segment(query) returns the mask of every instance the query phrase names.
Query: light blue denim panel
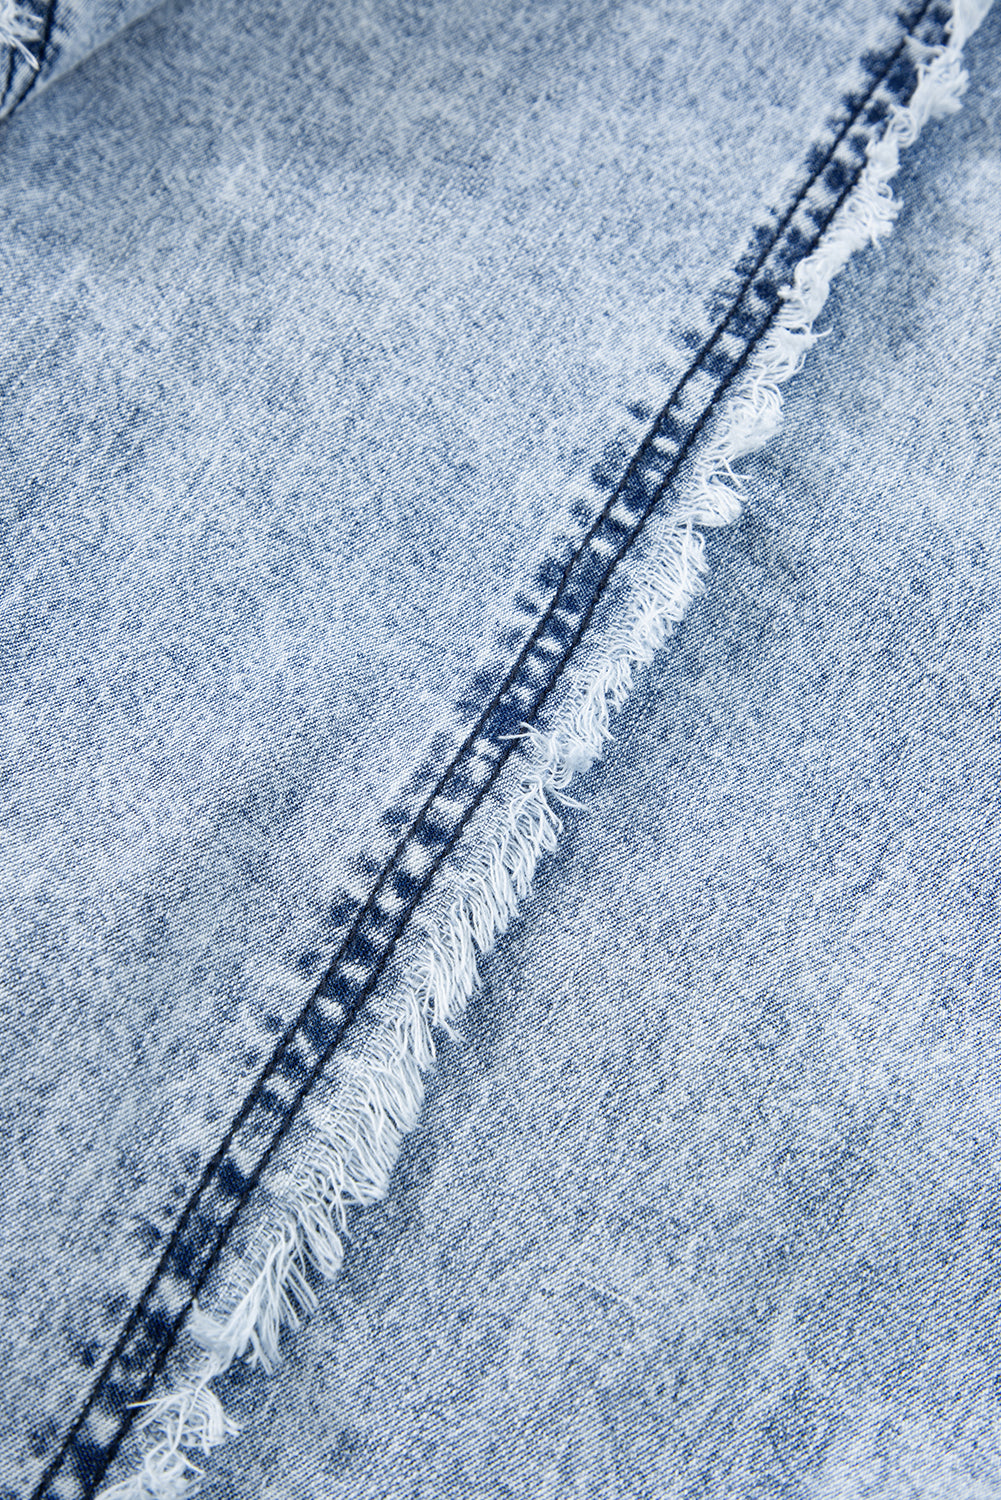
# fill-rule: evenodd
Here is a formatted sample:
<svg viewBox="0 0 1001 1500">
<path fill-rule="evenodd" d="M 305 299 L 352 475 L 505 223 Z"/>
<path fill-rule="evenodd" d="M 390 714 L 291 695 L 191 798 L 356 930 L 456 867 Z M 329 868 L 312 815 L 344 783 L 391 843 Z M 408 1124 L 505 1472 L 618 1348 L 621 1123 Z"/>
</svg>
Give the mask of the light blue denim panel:
<svg viewBox="0 0 1001 1500">
<path fill-rule="evenodd" d="M 275 1379 L 246 1374 L 223 1394 L 248 1434 L 220 1451 L 207 1492 L 216 1499 L 484 1496 L 928 1497 L 1001 1495 L 999 1359 L 1001 936 L 998 919 L 1001 414 L 996 397 L 1001 297 L 996 214 L 1001 195 L 1001 105 L 995 85 L 1001 18 L 995 13 L 970 49 L 971 87 L 961 115 L 928 130 L 896 184 L 904 209 L 890 239 L 849 265 L 822 317 L 828 333 L 786 395 L 786 432 L 747 468 L 750 508 L 735 532 L 715 539 L 711 589 L 617 723 L 616 745 L 578 790 L 587 811 L 566 813 L 566 838 L 509 938 L 484 965 L 485 989 L 441 1074 L 384 1209 L 360 1215 L 345 1272 Z"/>
<path fill-rule="evenodd" d="M 593 8 L 398 11 L 166 7 L 21 110 L 4 126 L 6 534 L 4 716 L 5 1119 L 17 1166 L 4 1182 L 4 1357 L 12 1434 L 3 1447 L 3 1484 L 19 1482 L 26 1443 L 41 1460 L 115 1332 L 190 1181 L 216 1144 L 271 1032 L 308 992 L 310 963 L 323 954 L 335 892 L 368 879 L 359 858 L 386 845 L 378 817 L 424 756 L 441 763 L 464 722 L 454 704 L 519 615 L 515 595 L 555 544 L 635 392 L 664 382 L 683 356 L 675 344 L 833 103 L 854 55 L 888 31 L 880 6 L 858 5 L 833 13 Z"/>
</svg>

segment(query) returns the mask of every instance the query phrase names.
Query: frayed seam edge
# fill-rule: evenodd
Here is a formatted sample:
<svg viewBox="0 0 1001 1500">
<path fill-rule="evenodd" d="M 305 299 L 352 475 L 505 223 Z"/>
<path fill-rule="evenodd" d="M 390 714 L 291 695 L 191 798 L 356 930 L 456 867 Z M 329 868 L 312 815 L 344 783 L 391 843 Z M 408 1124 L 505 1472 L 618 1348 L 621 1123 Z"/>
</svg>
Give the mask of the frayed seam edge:
<svg viewBox="0 0 1001 1500">
<path fill-rule="evenodd" d="M 35 71 L 39 70 L 40 62 L 28 48 L 28 44 L 36 42 L 41 38 L 43 26 L 42 19 L 12 0 L 5 0 L 0 6 L 0 44 L 18 52 L 27 64 Z"/>
<path fill-rule="evenodd" d="M 348 1208 L 383 1200 L 405 1136 L 418 1121 L 439 1030 L 451 1036 L 479 983 L 476 954 L 489 954 L 531 886 L 538 859 L 556 848 L 563 821 L 551 803 L 566 801 L 571 780 L 598 760 L 611 736 L 610 717 L 629 697 L 636 671 L 650 663 L 705 585 L 704 541 L 697 528 L 730 526 L 744 510 L 744 482 L 732 466 L 776 436 L 782 425 L 782 385 L 794 376 L 821 335 L 813 327 L 835 279 L 853 254 L 888 235 L 900 210 L 890 188 L 901 150 L 913 144 L 927 122 L 959 110 L 967 81 L 959 52 L 990 9 L 990 0 L 956 0 L 945 46 L 917 65 L 918 82 L 907 106 L 894 106 L 885 132 L 869 145 L 861 178 L 816 250 L 797 265 L 775 323 L 753 356 L 741 387 L 724 405 L 714 434 L 696 462 L 689 496 L 662 525 L 653 553 L 634 587 L 631 606 L 588 677 L 580 676 L 551 730 L 526 729 L 533 765 L 511 796 L 503 825 L 455 879 L 452 902 L 442 925 L 423 931 L 423 947 L 396 1003 L 386 1002 L 379 1014 L 383 1024 L 350 1063 L 336 1103 L 314 1121 L 318 1137 L 294 1169 L 286 1213 L 262 1226 L 217 1316 L 194 1307 L 185 1328 L 203 1351 L 202 1365 L 180 1389 L 149 1404 L 141 1426 L 159 1425 L 163 1433 L 134 1477 L 103 1491 L 100 1500 L 182 1500 L 195 1493 L 204 1472 L 181 1452 L 184 1447 L 205 1454 L 238 1430 L 207 1385 L 241 1356 L 270 1370 L 278 1361 L 281 1329 L 298 1327 L 316 1306 L 311 1269 L 332 1280 L 341 1269 Z"/>
</svg>

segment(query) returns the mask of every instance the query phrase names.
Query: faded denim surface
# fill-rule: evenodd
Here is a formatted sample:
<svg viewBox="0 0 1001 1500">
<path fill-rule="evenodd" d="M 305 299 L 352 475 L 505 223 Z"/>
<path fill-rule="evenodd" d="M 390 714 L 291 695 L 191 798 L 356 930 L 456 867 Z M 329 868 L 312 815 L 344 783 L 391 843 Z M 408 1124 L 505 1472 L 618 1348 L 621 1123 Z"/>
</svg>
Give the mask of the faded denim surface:
<svg viewBox="0 0 1001 1500">
<path fill-rule="evenodd" d="M 169 1217 L 329 942 L 330 906 L 351 897 L 388 838 L 378 820 L 419 766 L 445 763 L 467 720 L 469 684 L 521 622 L 516 596 L 592 496 L 588 473 L 685 357 L 682 338 L 849 79 L 854 58 L 888 26 L 879 7 L 700 13 L 656 7 L 401 11 L 166 7 L 14 116 L 4 130 L 8 556 L 4 624 L 5 1134 L 14 1149 L 4 1184 L 4 1485 L 26 1492 L 139 1286 Z M 789 396 L 787 432 L 752 469 L 749 516 L 715 545 L 713 587 L 623 720 L 518 931 L 487 967 L 487 991 L 443 1074 L 389 1205 L 361 1218 L 346 1271 L 274 1380 L 252 1375 L 227 1396 L 248 1434 L 216 1459 L 208 1493 L 250 1495 L 999 1493 L 993 1344 L 997 962 L 997 406 L 997 19 L 969 49 L 974 84 L 963 114 L 930 132 L 906 170 L 904 215 L 887 249 L 854 266 L 829 307 L 830 334 Z"/>
</svg>

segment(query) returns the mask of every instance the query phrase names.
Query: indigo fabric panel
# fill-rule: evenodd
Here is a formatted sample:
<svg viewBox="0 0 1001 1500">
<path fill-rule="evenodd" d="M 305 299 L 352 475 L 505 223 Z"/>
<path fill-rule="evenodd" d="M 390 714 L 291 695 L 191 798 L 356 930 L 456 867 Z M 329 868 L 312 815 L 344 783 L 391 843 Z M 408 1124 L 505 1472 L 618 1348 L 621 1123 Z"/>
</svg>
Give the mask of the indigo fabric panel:
<svg viewBox="0 0 1001 1500">
<path fill-rule="evenodd" d="M 5 456 L 3 622 L 3 1125 L 13 1165 L 2 1181 L 4 1430 L 0 1474 L 8 1489 L 43 1471 L 273 1040 L 308 995 L 345 903 L 363 893 L 393 832 L 379 821 L 420 767 L 444 764 L 468 721 L 478 673 L 524 625 L 518 592 L 603 494 L 594 474 L 638 392 L 661 389 L 691 355 L 683 337 L 766 205 L 780 198 L 865 46 L 895 39 L 899 27 L 880 6 L 858 4 L 817 15 L 813 7 L 448 7 L 164 6 L 12 114 L 0 138 L 7 321 L 1 347 Z M 174 1256 L 196 1254 L 197 1221 Z"/>
<path fill-rule="evenodd" d="M 690 359 L 708 304 L 767 208 L 820 184 L 835 203 L 849 166 L 803 153 L 837 105 L 850 125 L 886 102 L 849 88 L 852 58 L 868 45 L 869 88 L 904 88 L 914 61 L 891 17 L 860 7 L 821 17 L 795 7 L 773 12 L 553 6 L 505 10 L 165 8 L 18 112 L 3 133 L 11 318 L 3 361 L 9 467 L 4 613 L 5 1043 L 14 1071 L 1 1096 L 15 1166 L 4 1183 L 5 1363 L 13 1396 L 5 1462 L 15 1483 L 42 1471 L 113 1341 L 141 1310 L 122 1363 L 131 1379 L 162 1347 L 165 1310 L 143 1302 L 150 1264 L 166 1255 L 179 1288 L 218 1227 L 190 1193 L 211 1169 L 215 1208 L 257 1185 L 239 1156 L 220 1156 L 267 1051 L 297 1013 L 322 1059 L 326 1019 L 305 1005 L 346 912 L 363 901 L 397 832 L 395 812 L 451 759 L 505 652 L 516 652 L 553 559 L 600 505 L 627 437 Z M 307 1065 L 291 1045 L 278 1058 L 271 1105 L 294 1099 Z M 116 1377 L 101 1386 L 112 1414 L 136 1394 Z M 373 945 L 361 931 L 347 963 L 363 973 Z M 392 899 L 405 908 L 416 875 L 398 870 Z M 82 1488 L 99 1452 L 73 1448 Z M 933 41 L 943 20 L 929 5 L 920 15 Z"/>
<path fill-rule="evenodd" d="M 851 263 L 824 309 L 824 339 L 786 393 L 785 433 L 746 468 L 749 507 L 733 533 L 714 538 L 710 588 L 619 719 L 608 758 L 575 787 L 562 844 L 506 941 L 483 965 L 485 985 L 459 1044 L 447 1046 L 422 1126 L 404 1153 L 387 1205 L 360 1216 L 344 1272 L 274 1378 L 240 1370 L 222 1394 L 248 1431 L 218 1453 L 206 1491 L 213 1499 L 484 1496 L 928 1497 L 1001 1495 L 998 1317 L 1001 942 L 998 917 L 1001 609 L 1001 420 L 996 395 L 1001 299 L 995 207 L 1001 198 L 1001 112 L 995 82 L 1001 18 L 992 16 L 969 51 L 971 86 L 961 114 L 929 129 L 896 182 L 903 209 L 891 238 Z"/>
</svg>

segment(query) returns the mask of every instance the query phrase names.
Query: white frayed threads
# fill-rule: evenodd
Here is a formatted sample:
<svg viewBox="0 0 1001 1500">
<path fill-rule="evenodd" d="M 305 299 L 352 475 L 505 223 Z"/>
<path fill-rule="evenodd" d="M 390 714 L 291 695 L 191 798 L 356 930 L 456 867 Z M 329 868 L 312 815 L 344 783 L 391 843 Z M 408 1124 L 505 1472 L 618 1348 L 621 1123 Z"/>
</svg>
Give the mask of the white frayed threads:
<svg viewBox="0 0 1001 1500">
<path fill-rule="evenodd" d="M 195 1306 L 188 1318 L 186 1331 L 220 1368 L 227 1368 L 236 1358 L 247 1356 L 250 1363 L 271 1372 L 277 1363 L 281 1328 L 297 1328 L 315 1308 L 315 1296 L 307 1279 L 307 1268 L 297 1224 L 283 1216 L 279 1222 L 269 1224 L 265 1243 L 253 1260 L 254 1274 L 236 1296 L 225 1317 L 211 1317 Z M 340 1265 L 331 1258 L 334 1274 Z"/>
<path fill-rule="evenodd" d="M 220 1362 L 205 1362 L 199 1377 L 183 1388 L 164 1397 L 145 1404 L 148 1409 L 140 1424 L 141 1430 L 157 1426 L 163 1434 L 147 1453 L 141 1471 L 104 1491 L 100 1500 L 184 1500 L 195 1493 L 204 1472 L 181 1448 L 193 1449 L 206 1456 L 218 1443 L 237 1433 L 239 1427 L 227 1417 L 218 1399 L 208 1387 L 208 1382 L 225 1368 Z"/>
<path fill-rule="evenodd" d="M 628 698 L 637 669 L 649 663 L 704 586 L 704 544 L 698 528 L 730 525 L 743 509 L 742 484 L 732 465 L 776 435 L 783 419 L 781 386 L 795 374 L 820 336 L 812 330 L 835 278 L 853 253 L 889 233 L 898 211 L 889 184 L 899 166 L 899 151 L 914 142 L 926 121 L 957 110 L 966 83 L 959 52 L 990 7 L 984 0 L 956 0 L 947 45 L 918 65 L 918 83 L 908 106 L 893 108 L 885 133 L 869 146 L 863 175 L 816 250 L 798 265 L 779 316 L 755 353 L 739 389 L 726 404 L 710 442 L 696 463 L 691 491 L 655 533 L 651 557 L 634 587 L 624 621 L 612 631 L 598 660 L 575 683 L 552 728 L 526 730 L 532 766 L 511 795 L 500 824 L 454 880 L 453 896 L 443 923 L 429 931 L 401 993 L 387 999 L 379 1029 L 349 1066 L 334 1104 L 313 1121 L 317 1138 L 291 1174 L 282 1217 L 261 1229 L 220 1312 L 212 1318 L 196 1309 L 186 1327 L 205 1352 L 206 1364 L 190 1385 L 154 1404 L 143 1425 L 158 1423 L 164 1434 L 136 1478 L 103 1493 L 102 1500 L 180 1500 L 194 1491 L 202 1471 L 179 1451 L 184 1447 L 204 1453 L 235 1430 L 206 1384 L 240 1355 L 271 1369 L 278 1358 L 281 1328 L 298 1326 L 316 1305 L 309 1268 L 333 1278 L 341 1267 L 347 1208 L 384 1199 L 404 1135 L 417 1123 L 438 1031 L 451 1033 L 478 984 L 477 955 L 489 952 L 529 890 L 540 855 L 555 849 L 562 824 L 557 810 L 573 777 L 598 759 L 611 735 L 610 714 Z"/>
<path fill-rule="evenodd" d="M 40 38 L 42 24 L 40 19 L 13 0 L 0 0 L 0 46 L 5 46 L 17 51 L 32 69 L 37 71 L 39 62 L 29 50 L 29 44 L 35 42 Z"/>
<path fill-rule="evenodd" d="M 717 430 L 696 464 L 691 506 L 693 519 L 713 497 L 721 507 L 728 496 L 736 515 L 743 506 L 743 486 L 732 466 L 741 458 L 763 447 L 780 429 L 782 417 L 781 386 L 797 372 L 819 336 L 812 326 L 827 300 L 832 282 L 855 252 L 882 239 L 892 228 L 899 209 L 889 184 L 899 168 L 900 150 L 914 143 L 927 121 L 958 111 L 968 78 L 961 66 L 960 48 L 990 8 L 980 0 L 959 0 L 949 24 L 950 43 L 918 67 L 918 84 L 907 107 L 894 106 L 885 133 L 868 147 L 866 165 L 857 184 L 817 249 L 796 267 L 791 288 L 782 289 L 784 303 L 773 326 L 754 355 L 741 388 L 727 404 Z"/>
</svg>

